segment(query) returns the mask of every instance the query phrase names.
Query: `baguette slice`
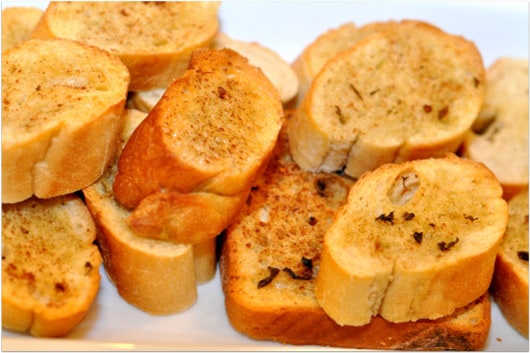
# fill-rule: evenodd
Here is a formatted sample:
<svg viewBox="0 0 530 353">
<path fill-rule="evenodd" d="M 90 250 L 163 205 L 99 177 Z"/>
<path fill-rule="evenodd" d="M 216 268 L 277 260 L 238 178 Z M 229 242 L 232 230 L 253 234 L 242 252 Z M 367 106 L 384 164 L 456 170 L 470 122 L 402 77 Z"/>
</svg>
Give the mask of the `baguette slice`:
<svg viewBox="0 0 530 353">
<path fill-rule="evenodd" d="M 114 157 L 117 138 L 121 124 L 129 80 L 129 73 L 119 59 L 97 48 L 69 40 L 28 40 L 2 54 L 2 203 L 16 203 L 34 195 L 40 198 L 48 198 L 75 192 L 97 180 Z"/>
<path fill-rule="evenodd" d="M 216 256 L 215 239 L 194 245 L 185 245 L 144 238 L 137 235 L 131 230 L 127 223 L 130 212 L 119 205 L 112 194 L 112 183 L 118 167 L 114 163 L 99 181 L 83 190 L 86 202 L 97 226 L 99 243 L 103 257 L 105 270 L 113 284 L 117 287 L 118 293 L 129 303 L 144 311 L 154 315 L 164 315 L 184 311 L 197 301 L 197 284 L 209 281 L 216 272 Z M 134 130 L 147 115 L 136 110 L 126 110 L 125 120 L 120 139 L 120 152 Z"/>
<path fill-rule="evenodd" d="M 397 164 L 387 164 L 361 177 L 350 191 L 347 204 L 340 210 L 326 234 L 315 289 L 317 300 L 328 315 L 340 325 L 365 326 L 377 315 L 396 323 L 427 319 L 436 319 L 453 313 L 455 309 L 467 305 L 487 291 L 493 274 L 495 257 L 507 223 L 508 213 L 506 202 L 502 197 L 502 189 L 496 178 L 483 164 L 451 155 L 444 158 L 419 160 Z"/>
<path fill-rule="evenodd" d="M 314 293 L 314 277 L 318 271 L 320 260 L 320 253 L 325 232 L 328 228 L 338 207 L 345 202 L 352 181 L 338 175 L 321 173 L 315 174 L 303 171 L 297 167 L 289 156 L 287 143 L 282 133 L 275 155 L 271 161 L 267 170 L 251 192 L 248 204 L 237 219 L 227 230 L 220 257 L 220 271 L 225 298 L 226 311 L 231 324 L 238 331 L 256 340 L 269 340 L 296 345 L 321 345 L 348 348 L 371 349 L 434 350 L 476 350 L 483 346 L 487 338 L 490 325 L 490 302 L 487 294 L 449 316 L 435 320 L 423 320 L 397 324 L 389 322 L 378 316 L 365 326 L 339 326 L 320 308 Z M 267 284 L 258 289 L 259 283 L 270 276 L 270 267 L 279 268 L 279 273 Z M 300 275 L 312 275 L 312 279 L 293 279 L 283 268 L 288 268 Z M 302 263 L 302 257 L 311 260 L 313 272 Z"/>
<path fill-rule="evenodd" d="M 33 30 L 40 19 L 44 11 L 42 9 L 34 7 L 27 7 L 15 6 L 2 9 L 2 52 L 25 40 L 29 39 Z"/>
<path fill-rule="evenodd" d="M 132 135 L 119 159 L 118 170 L 113 188 L 116 199 L 125 207 L 132 210 L 129 223 L 136 233 L 146 237 L 170 240 L 179 243 L 199 243 L 215 237 L 231 222 L 245 201 L 255 178 L 262 172 L 270 156 L 283 120 L 282 104 L 274 87 L 261 71 L 248 63 L 247 59 L 230 49 L 198 49 L 192 56 L 188 70 L 170 85 L 161 99 Z"/>
<path fill-rule="evenodd" d="M 481 55 L 474 44 L 461 37 L 449 34 L 427 23 L 416 21 L 401 21 L 385 29 L 378 30 L 328 61 L 314 79 L 308 92 L 301 103 L 289 131 L 291 152 L 296 162 L 305 170 L 332 172 L 344 169 L 345 173 L 355 178 L 385 163 L 440 156 L 456 151 L 479 111 L 483 101 L 484 91 L 484 70 Z"/>
<path fill-rule="evenodd" d="M 467 135 L 462 146 L 463 155 L 467 157 L 484 163 L 493 171 L 503 186 L 505 199 L 509 199 L 514 195 L 528 187 L 528 172 L 529 168 L 528 139 L 529 102 L 528 91 L 528 60 L 503 57 L 499 59 L 490 66 L 486 74 L 486 94 L 484 104 L 472 130 Z"/>
<path fill-rule="evenodd" d="M 97 2 L 51 2 L 32 35 L 35 38 L 68 38 L 102 48 L 117 56 L 125 63 L 131 74 L 130 91 L 147 90 L 166 87 L 174 78 L 179 76 L 185 69 L 192 51 L 197 48 L 211 46 L 219 27 L 218 14 L 219 2 Z"/>
<path fill-rule="evenodd" d="M 522 335 L 528 338 L 529 327 L 528 310 L 529 294 L 528 283 L 528 190 L 524 190 L 513 197 L 509 202 L 509 216 L 508 225 L 501 245 L 497 256 L 494 275 L 491 288 L 492 295 L 504 316 L 511 325 Z"/>
<path fill-rule="evenodd" d="M 44 200 L 34 198 L 15 204 L 2 204 L 2 327 L 10 330 L 29 333 L 34 336 L 47 337 L 56 337 L 65 335 L 78 325 L 85 317 L 99 290 L 100 280 L 99 268 L 102 260 L 97 246 L 93 244 L 96 235 L 94 223 L 85 205 L 76 195 L 71 194 Z"/>
</svg>

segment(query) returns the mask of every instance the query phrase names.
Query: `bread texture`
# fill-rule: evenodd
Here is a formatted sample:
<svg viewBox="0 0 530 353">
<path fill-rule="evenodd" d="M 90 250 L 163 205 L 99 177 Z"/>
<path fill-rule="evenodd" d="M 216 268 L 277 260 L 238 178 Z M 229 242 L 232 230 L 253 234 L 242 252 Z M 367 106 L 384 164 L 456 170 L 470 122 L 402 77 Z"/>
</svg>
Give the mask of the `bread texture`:
<svg viewBox="0 0 530 353">
<path fill-rule="evenodd" d="M 523 336 L 528 337 L 528 329 L 529 325 L 528 314 L 528 294 L 528 190 L 524 190 L 513 197 L 509 202 L 509 218 L 507 228 L 497 256 L 494 275 L 491 287 L 491 293 L 501 311 L 509 323 Z"/>
<path fill-rule="evenodd" d="M 42 9 L 34 7 L 27 7 L 15 6 L 2 9 L 2 52 L 29 38 L 34 28 L 40 19 L 43 13 Z"/>
<path fill-rule="evenodd" d="M 49 198 L 74 192 L 89 185 L 98 179 L 114 156 L 116 143 L 126 99 L 129 80 L 129 72 L 119 59 L 97 48 L 69 40 L 58 39 L 54 40 L 27 40 L 4 52 L 2 56 L 2 203 L 20 202 L 34 195 L 40 198 Z"/>
<path fill-rule="evenodd" d="M 32 34 L 33 38 L 68 38 L 99 47 L 119 57 L 129 69 L 131 76 L 130 91 L 147 90 L 166 87 L 176 77 L 184 72 L 192 51 L 201 47 L 210 47 L 219 28 L 218 14 L 219 2 L 200 2 L 51 2 Z"/>
<path fill-rule="evenodd" d="M 328 315 L 340 325 L 365 326 L 377 315 L 396 323 L 427 319 L 436 319 L 453 313 L 455 309 L 465 306 L 486 292 L 492 279 L 496 254 L 507 224 L 508 212 L 506 202 L 502 197 L 502 190 L 495 176 L 484 165 L 452 155 L 443 158 L 418 160 L 399 164 L 386 164 L 360 178 L 350 191 L 347 204 L 343 206 L 325 235 L 319 274 L 316 279 L 315 291 L 318 302 Z M 344 305 L 350 302 L 356 305 Z"/>
<path fill-rule="evenodd" d="M 78 196 L 71 194 L 44 200 L 34 198 L 15 204 L 2 204 L 2 327 L 9 330 L 29 333 L 34 336 L 47 337 L 56 337 L 66 335 L 82 321 L 96 297 L 100 283 L 99 269 L 101 262 L 101 256 L 94 242 L 96 236 L 94 223 L 86 207 Z"/>
<path fill-rule="evenodd" d="M 137 234 L 155 239 L 170 240 L 178 243 L 195 244 L 214 238 L 232 221 L 245 201 L 255 178 L 262 173 L 275 144 L 283 119 L 282 104 L 274 87 L 259 69 L 249 64 L 247 59 L 230 49 L 198 49 L 192 56 L 188 70 L 170 85 L 161 99 L 131 136 L 120 157 L 113 189 L 118 202 L 132 211 L 128 223 Z"/>
<path fill-rule="evenodd" d="M 105 270 L 111 281 L 117 288 L 118 292 L 127 302 L 144 311 L 154 315 L 165 315 L 184 311 L 197 301 L 197 284 L 209 281 L 216 272 L 216 256 L 215 239 L 196 245 L 186 245 L 145 238 L 137 235 L 132 231 L 127 222 L 130 212 L 119 205 L 113 196 L 112 185 L 117 168 L 116 163 L 111 166 L 100 180 L 83 190 L 87 205 L 97 225 L 98 239 L 103 257 Z M 144 119 L 147 114 L 134 110 L 126 110 L 125 121 L 120 140 L 120 152 L 134 130 Z"/>
<path fill-rule="evenodd" d="M 477 119 L 473 125 L 473 129 L 467 134 L 462 147 L 462 154 L 467 157 L 484 163 L 494 172 L 504 189 L 504 196 L 507 200 L 528 187 L 528 172 L 529 168 L 528 141 L 529 98 L 528 93 L 528 60 L 503 57 L 496 60 L 488 69 L 486 75 L 486 92 L 484 104 Z"/>
<path fill-rule="evenodd" d="M 386 163 L 441 156 L 448 152 L 456 152 L 479 111 L 484 100 L 484 69 L 480 53 L 473 43 L 461 37 L 449 34 L 427 23 L 418 21 L 404 20 L 377 31 L 334 57 L 325 64 L 313 80 L 310 88 L 301 103 L 289 131 L 291 152 L 295 161 L 305 170 L 331 172 L 342 170 L 348 175 L 358 179 L 363 173 Z"/>
<path fill-rule="evenodd" d="M 396 324 L 377 316 L 364 326 L 340 326 L 327 315 L 319 305 L 314 293 L 314 283 L 320 264 L 320 254 L 325 232 L 329 227 L 338 208 L 346 202 L 348 191 L 353 183 L 351 179 L 334 174 L 312 173 L 301 170 L 290 158 L 285 134 L 281 134 L 275 155 L 271 161 L 267 170 L 253 188 L 248 203 L 236 220 L 227 230 L 220 257 L 220 270 L 227 314 L 231 324 L 237 331 L 257 340 L 270 340 L 295 345 L 315 345 L 364 349 L 439 350 L 467 350 L 480 349 L 486 341 L 490 325 L 490 302 L 487 294 L 450 315 L 436 320 L 425 320 Z"/>
</svg>

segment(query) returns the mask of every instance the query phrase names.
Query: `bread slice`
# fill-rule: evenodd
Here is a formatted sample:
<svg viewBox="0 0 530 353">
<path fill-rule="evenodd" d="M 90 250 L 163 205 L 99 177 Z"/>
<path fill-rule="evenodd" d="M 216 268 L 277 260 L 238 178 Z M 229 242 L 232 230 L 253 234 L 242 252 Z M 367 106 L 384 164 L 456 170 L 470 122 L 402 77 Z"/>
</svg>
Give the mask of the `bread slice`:
<svg viewBox="0 0 530 353">
<path fill-rule="evenodd" d="M 487 291 L 493 274 L 496 253 L 506 226 L 508 215 L 506 202 L 502 197 L 502 190 L 495 176 L 483 165 L 451 154 L 444 158 L 419 160 L 397 164 L 386 164 L 360 178 L 351 189 L 347 203 L 339 212 L 326 234 L 321 259 L 320 270 L 316 279 L 315 290 L 318 302 L 328 315 L 340 325 L 365 326 L 377 315 L 396 323 L 427 319 L 436 319 L 453 313 L 455 309 L 469 304 Z M 356 305 L 344 305 L 354 301 Z"/>
<path fill-rule="evenodd" d="M 248 42 L 232 38 L 223 33 L 219 32 L 216 36 L 212 47 L 216 49 L 230 48 L 247 58 L 251 64 L 261 69 L 265 75 L 271 82 L 278 91 L 281 100 L 284 105 L 288 104 L 296 95 L 298 91 L 298 79 L 295 73 L 288 63 L 275 52 L 270 49 L 256 42 Z M 165 92 L 165 87 L 144 91 L 132 92 L 130 98 L 130 107 L 144 112 L 149 113 Z"/>
<path fill-rule="evenodd" d="M 207 282 L 214 276 L 216 269 L 216 256 L 215 239 L 194 245 L 185 245 L 144 238 L 135 234 L 129 227 L 127 222 L 130 212 L 120 206 L 114 198 L 112 191 L 112 185 L 118 165 L 113 164 L 97 182 L 83 190 L 86 202 L 97 226 L 99 242 L 104 261 L 104 267 L 111 281 L 117 288 L 119 294 L 129 303 L 144 311 L 154 315 L 164 315 L 184 311 L 197 301 L 197 284 Z M 144 119 L 147 114 L 128 109 L 125 115 L 125 121 L 120 140 L 120 152 L 134 130 Z"/>
<path fill-rule="evenodd" d="M 125 63 L 131 74 L 130 91 L 147 90 L 166 87 L 174 78 L 179 76 L 185 69 L 192 51 L 197 48 L 210 46 L 219 28 L 218 14 L 219 2 L 98 2 L 51 2 L 32 35 L 35 38 L 69 38 L 101 48 L 117 56 Z"/>
<path fill-rule="evenodd" d="M 370 35 L 328 61 L 313 80 L 311 87 L 301 103 L 289 131 L 291 152 L 296 162 L 305 170 L 331 172 L 344 169 L 345 173 L 355 178 L 385 163 L 440 156 L 456 151 L 479 111 L 483 101 L 484 91 L 484 70 L 481 55 L 473 43 L 461 37 L 449 34 L 425 22 L 404 20 Z"/>
<path fill-rule="evenodd" d="M 505 199 L 509 199 L 514 195 L 528 187 L 528 172 L 529 168 L 528 139 L 529 100 L 528 93 L 528 60 L 503 57 L 496 60 L 488 69 L 486 75 L 486 92 L 484 104 L 476 121 L 473 126 L 473 130 L 467 134 L 462 147 L 462 152 L 464 156 L 484 163 L 493 171 L 503 186 Z"/>
<path fill-rule="evenodd" d="M 89 185 L 101 176 L 106 166 L 114 157 L 116 141 L 126 100 L 129 75 L 126 67 L 115 57 L 102 50 L 69 40 L 28 40 L 15 47 L 4 52 L 2 58 L 2 203 L 15 203 L 35 195 L 40 198 L 47 198 L 71 193 Z"/>
<path fill-rule="evenodd" d="M 528 190 L 524 190 L 513 197 L 509 202 L 509 218 L 507 228 L 497 256 L 494 275 L 491 287 L 491 292 L 495 300 L 501 311 L 509 323 L 522 335 L 528 337 L 529 328 L 528 309 L 529 296 L 528 285 Z"/>
<path fill-rule="evenodd" d="M 34 7 L 15 6 L 2 9 L 2 52 L 29 38 L 34 28 L 40 19 L 44 11 L 40 8 Z"/>
<path fill-rule="evenodd" d="M 231 222 L 245 201 L 255 178 L 263 171 L 277 138 L 283 119 L 282 105 L 276 90 L 260 70 L 249 64 L 247 59 L 230 49 L 198 49 L 192 56 L 188 70 L 168 87 L 163 97 L 132 135 L 119 159 L 118 170 L 113 188 L 115 196 L 119 203 L 132 211 L 129 223 L 136 233 L 146 237 L 195 244 L 214 238 Z"/>
<path fill-rule="evenodd" d="M 220 257 L 220 271 L 225 299 L 226 311 L 231 324 L 237 331 L 257 340 L 271 340 L 294 345 L 321 345 L 347 348 L 421 350 L 437 349 L 472 350 L 481 348 L 487 338 L 490 325 L 490 302 L 487 294 L 449 316 L 436 320 L 425 320 L 396 324 L 377 316 L 366 326 L 340 326 L 321 309 L 314 294 L 314 279 L 318 272 L 320 261 L 320 253 L 325 232 L 329 227 L 338 207 L 346 201 L 348 191 L 352 183 L 347 177 L 331 174 L 306 172 L 297 167 L 288 154 L 288 147 L 285 135 L 281 134 L 276 154 L 264 175 L 253 188 L 248 203 L 238 218 L 227 230 Z M 286 268 L 301 276 L 297 280 L 291 276 Z M 272 268 L 279 270 L 276 276 L 272 275 Z"/>
<path fill-rule="evenodd" d="M 28 331 L 32 336 L 51 337 L 64 336 L 82 321 L 95 299 L 99 289 L 101 256 L 94 242 L 96 235 L 94 223 L 85 205 L 75 193 L 45 200 L 34 198 L 15 204 L 2 204 L 2 327 L 9 330 L 24 332 Z"/>
</svg>

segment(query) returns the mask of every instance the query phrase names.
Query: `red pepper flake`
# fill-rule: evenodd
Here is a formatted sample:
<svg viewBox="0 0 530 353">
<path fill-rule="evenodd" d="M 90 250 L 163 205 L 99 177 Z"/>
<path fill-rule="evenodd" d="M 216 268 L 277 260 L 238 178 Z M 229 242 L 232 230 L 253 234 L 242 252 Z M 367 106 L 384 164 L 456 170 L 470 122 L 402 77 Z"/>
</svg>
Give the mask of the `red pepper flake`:
<svg viewBox="0 0 530 353">
<path fill-rule="evenodd" d="M 272 282 L 273 279 L 277 276 L 280 271 L 278 268 L 269 266 L 268 268 L 270 272 L 269 276 L 259 281 L 257 287 L 259 288 L 257 289 L 264 287 Z"/>
<path fill-rule="evenodd" d="M 394 222 L 394 214 L 392 210 L 388 215 L 382 214 L 377 217 L 376 220 L 379 220 L 385 222 L 390 222 L 393 226 Z"/>
<path fill-rule="evenodd" d="M 447 113 L 448 115 L 449 108 L 450 107 L 446 106 L 445 107 L 441 109 L 438 113 L 438 120 L 441 120 L 446 117 Z"/>
<path fill-rule="evenodd" d="M 413 237 L 415 241 L 419 244 L 421 244 L 423 239 L 423 232 L 419 232 L 415 231 L 413 234 Z"/>
<path fill-rule="evenodd" d="M 310 216 L 308 222 L 311 226 L 312 226 L 316 225 L 318 221 L 314 216 Z"/>
<path fill-rule="evenodd" d="M 424 112 L 429 113 L 432 111 L 432 106 L 428 105 L 424 105 L 423 108 Z"/>
<path fill-rule="evenodd" d="M 441 251 L 447 251 L 451 249 L 459 240 L 458 236 L 455 240 L 448 243 L 447 243 L 444 241 L 438 243 L 438 246 Z"/>
<path fill-rule="evenodd" d="M 221 99 L 225 99 L 227 97 L 228 93 L 223 87 L 219 86 L 218 88 L 218 92 L 219 96 Z"/>
</svg>

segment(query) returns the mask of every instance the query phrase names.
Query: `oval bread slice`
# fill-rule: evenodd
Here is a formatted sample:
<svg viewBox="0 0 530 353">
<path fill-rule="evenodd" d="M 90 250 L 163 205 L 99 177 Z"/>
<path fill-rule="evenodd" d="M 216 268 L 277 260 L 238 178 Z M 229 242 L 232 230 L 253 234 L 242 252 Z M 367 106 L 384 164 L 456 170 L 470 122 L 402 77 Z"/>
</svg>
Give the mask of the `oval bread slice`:
<svg viewBox="0 0 530 353">
<path fill-rule="evenodd" d="M 96 238 L 95 226 L 90 214 L 81 199 L 73 194 L 43 200 L 32 198 L 16 204 L 2 204 L 2 327 L 10 330 L 23 332 L 28 331 L 31 335 L 43 337 L 56 337 L 66 335 L 84 319 L 98 292 L 100 283 L 99 268 L 102 260 L 98 248 L 93 243 Z"/>
<path fill-rule="evenodd" d="M 416 21 L 402 21 L 386 29 L 382 29 L 360 41 L 349 49 L 340 53 L 325 64 L 313 81 L 289 127 L 291 153 L 298 164 L 305 170 L 332 172 L 340 170 L 355 178 L 385 163 L 440 156 L 448 152 L 455 152 L 479 112 L 484 97 L 484 71 L 481 55 L 474 44 L 461 37 L 449 34 L 429 24 Z"/>
<path fill-rule="evenodd" d="M 2 9 L 2 52 L 25 40 L 29 39 L 34 28 L 39 21 L 44 11 L 41 9 L 36 7 L 14 6 Z"/>
<path fill-rule="evenodd" d="M 528 337 L 529 328 L 528 307 L 529 302 L 528 279 L 529 270 L 528 259 L 528 252 L 529 248 L 528 239 L 528 189 L 514 196 L 509 202 L 509 218 L 507 228 L 497 256 L 494 275 L 491 288 L 492 295 L 506 319 L 521 335 Z"/>
<path fill-rule="evenodd" d="M 119 59 L 100 49 L 69 40 L 28 40 L 2 54 L 2 203 L 15 203 L 35 195 L 41 199 L 67 194 L 81 189 L 91 184 L 101 176 L 105 168 L 115 155 L 115 147 L 125 105 L 130 74 Z"/>
<path fill-rule="evenodd" d="M 477 119 L 473 125 L 473 129 L 467 134 L 462 146 L 462 154 L 467 157 L 484 163 L 494 172 L 504 189 L 504 198 L 509 199 L 514 195 L 528 187 L 529 158 L 528 149 L 529 96 L 528 91 L 528 60 L 504 57 L 497 60 L 488 68 L 486 75 L 486 94 L 484 104 Z"/>
<path fill-rule="evenodd" d="M 137 233 L 147 237 L 171 240 L 181 243 L 198 243 L 215 237 L 228 225 L 245 201 L 254 180 L 263 171 L 275 144 L 283 119 L 283 108 L 277 91 L 260 70 L 249 64 L 248 60 L 231 49 L 198 49 L 192 56 L 188 70 L 170 85 L 161 99 L 131 136 L 120 157 L 113 189 L 118 202 L 132 211 L 129 224 Z"/>
<path fill-rule="evenodd" d="M 386 164 L 360 178 L 350 191 L 347 204 L 341 208 L 325 236 L 320 268 L 316 281 L 316 295 L 320 305 L 338 324 L 360 326 L 369 323 L 374 315 L 379 315 L 390 322 L 404 322 L 422 319 L 436 319 L 452 313 L 457 308 L 465 306 L 487 291 L 492 277 L 497 250 L 506 226 L 508 215 L 506 202 L 502 198 L 502 189 L 491 171 L 479 163 L 449 155 L 445 158 L 417 160 L 400 164 Z"/>
<path fill-rule="evenodd" d="M 193 49 L 211 46 L 219 26 L 218 15 L 219 2 L 188 1 L 150 2 L 86 2 L 51 2 L 32 35 L 33 38 L 68 38 L 99 47 L 117 56 L 125 63 L 131 74 L 130 91 L 147 90 L 166 87 L 173 79 L 184 72 Z"/>
</svg>

